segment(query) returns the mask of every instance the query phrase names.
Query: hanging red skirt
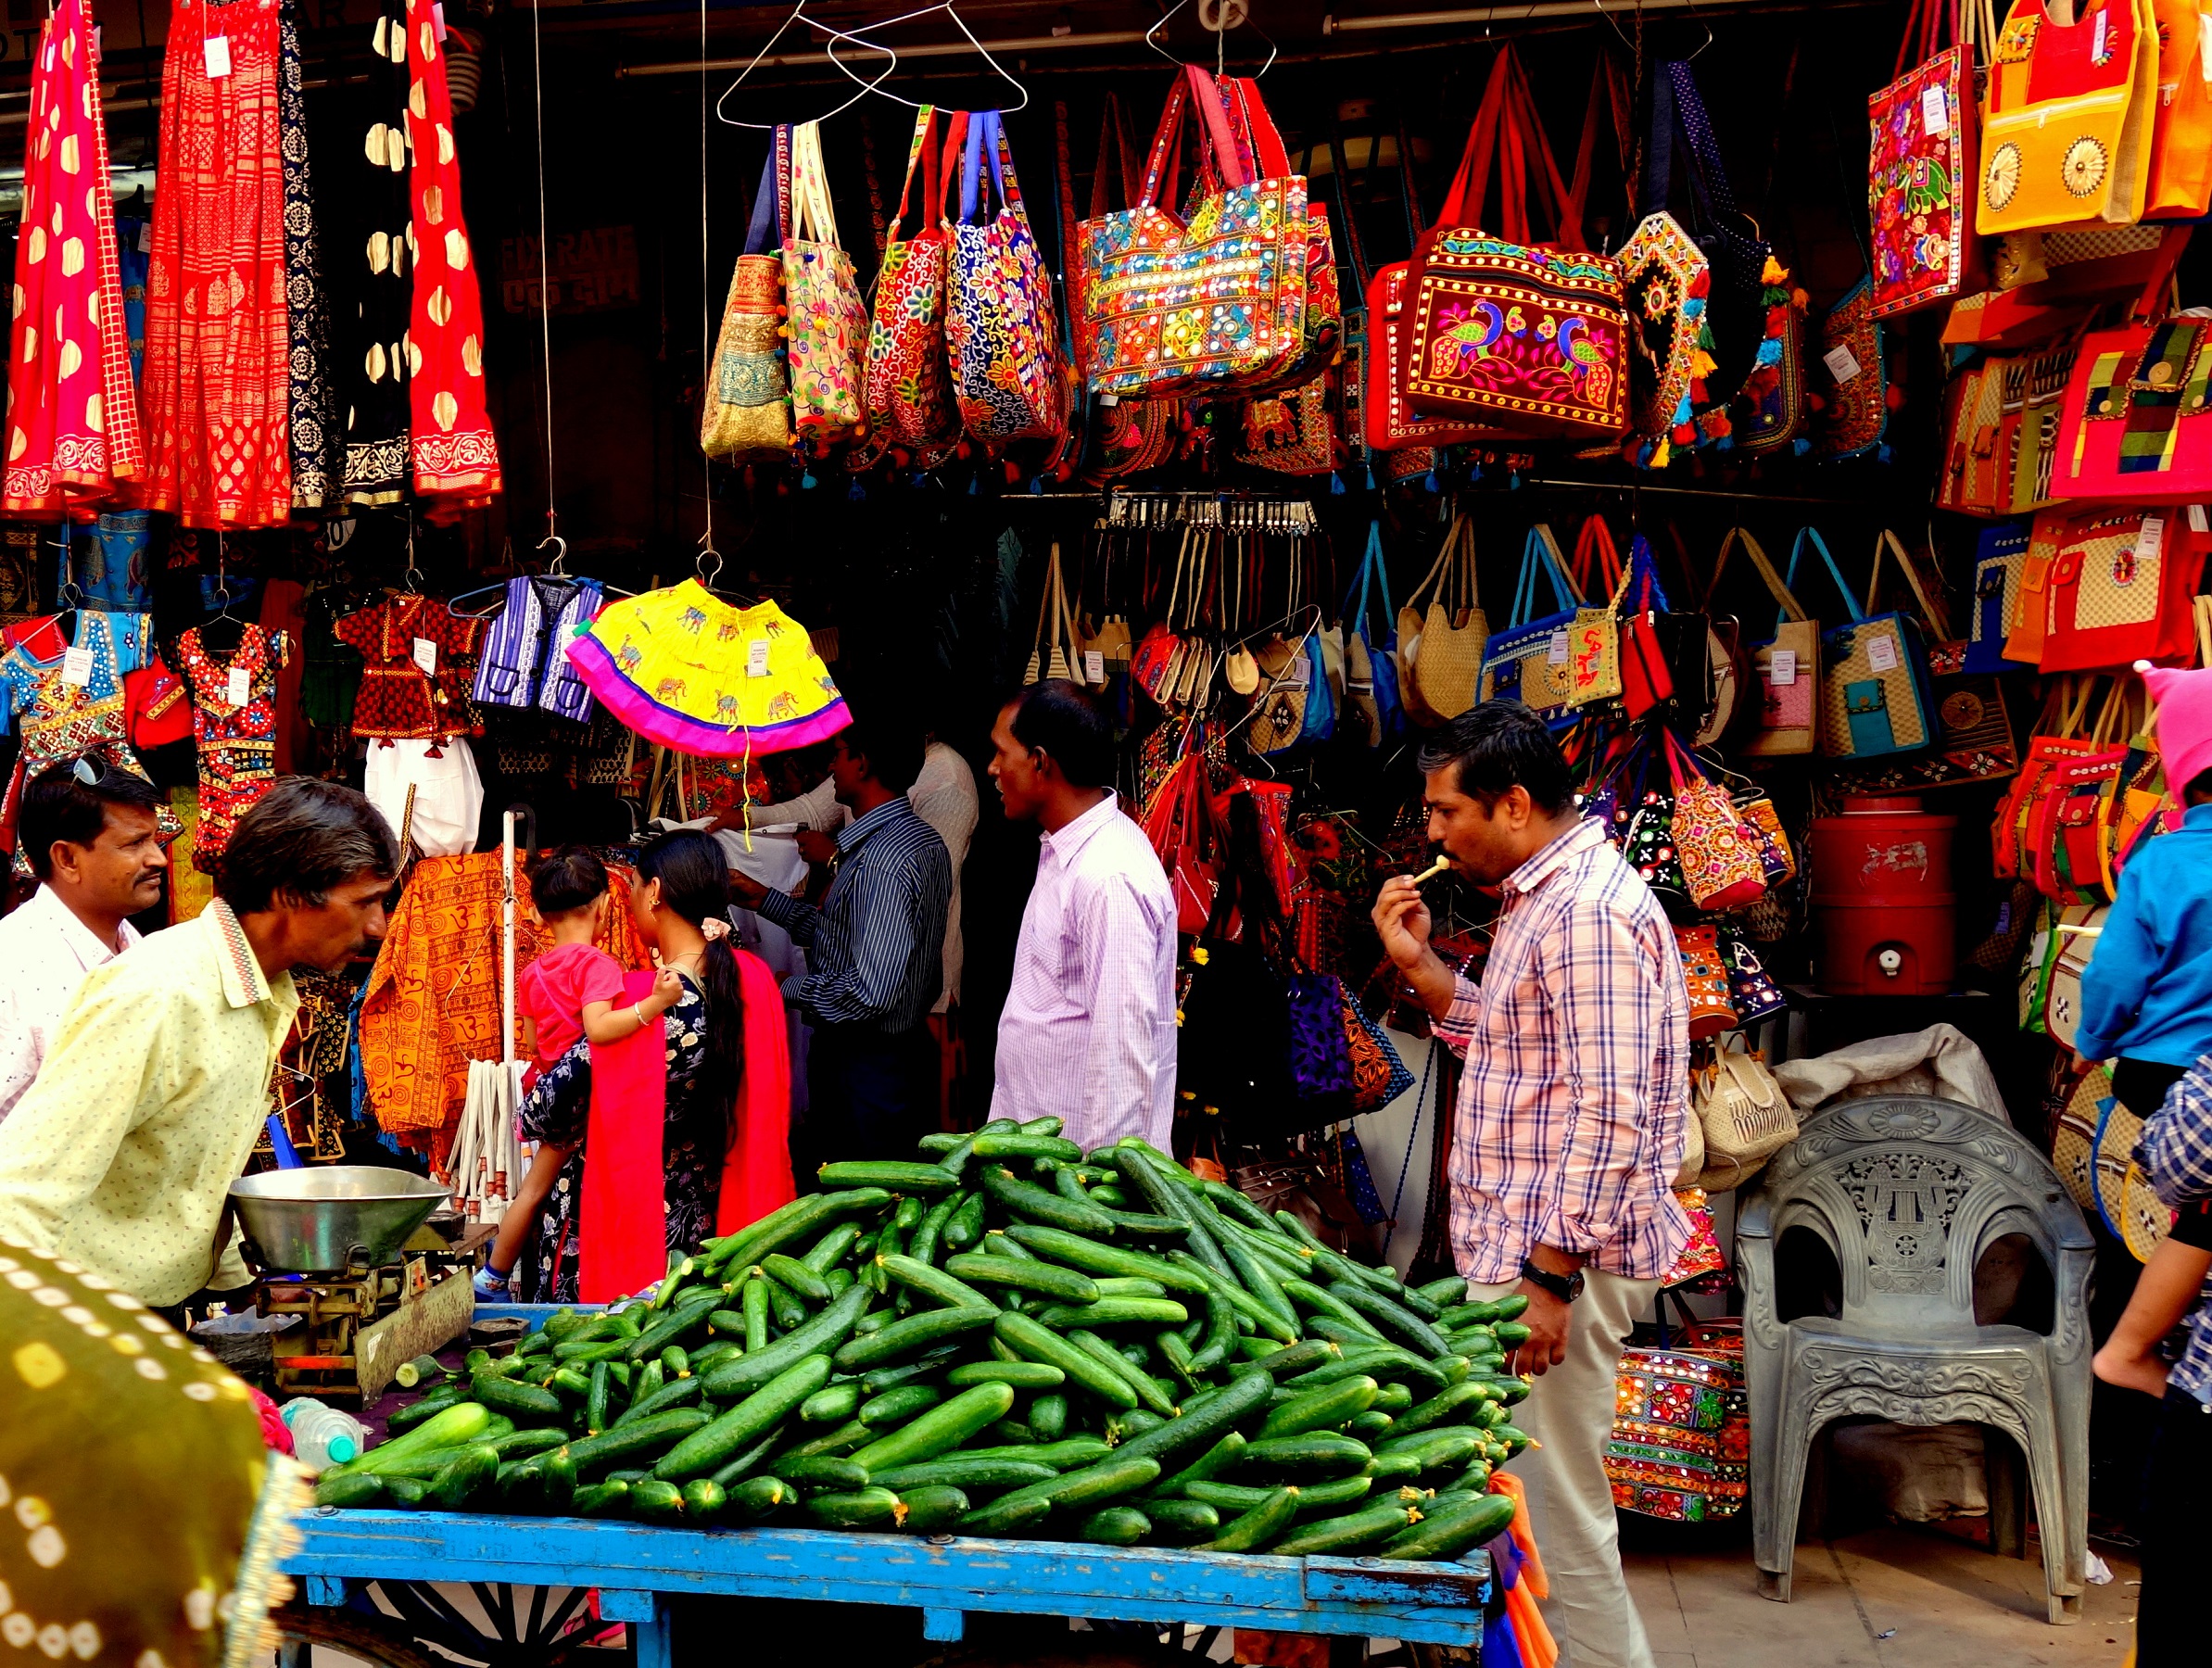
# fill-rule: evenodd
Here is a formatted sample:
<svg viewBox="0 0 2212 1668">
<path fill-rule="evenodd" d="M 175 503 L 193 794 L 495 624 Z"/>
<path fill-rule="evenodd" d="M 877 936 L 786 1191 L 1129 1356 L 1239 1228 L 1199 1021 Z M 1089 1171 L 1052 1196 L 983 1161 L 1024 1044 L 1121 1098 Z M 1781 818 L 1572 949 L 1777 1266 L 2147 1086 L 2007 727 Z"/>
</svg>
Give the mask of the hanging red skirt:
<svg viewBox="0 0 2212 1668">
<path fill-rule="evenodd" d="M 193 526 L 231 528 L 283 524 L 291 513 L 289 334 L 285 296 L 284 189 L 279 105 L 280 45 L 278 0 L 175 0 L 169 33 L 145 318 L 143 401 L 149 457 L 143 503 Z"/>
</svg>

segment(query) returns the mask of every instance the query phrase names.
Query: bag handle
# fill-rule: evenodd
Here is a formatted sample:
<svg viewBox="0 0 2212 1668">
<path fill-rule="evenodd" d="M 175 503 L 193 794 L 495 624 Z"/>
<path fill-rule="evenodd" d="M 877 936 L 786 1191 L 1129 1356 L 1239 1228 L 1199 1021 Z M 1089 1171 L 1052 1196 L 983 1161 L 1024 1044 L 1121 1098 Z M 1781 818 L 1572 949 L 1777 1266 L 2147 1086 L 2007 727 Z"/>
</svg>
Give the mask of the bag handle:
<svg viewBox="0 0 2212 1668">
<path fill-rule="evenodd" d="M 1670 196 L 1677 133 L 1686 141 L 1687 176 L 1694 204 L 1706 221 L 1737 212 L 1732 192 L 1690 65 L 1686 60 L 1662 63 L 1652 82 L 1651 141 L 1648 150 L 1644 211 L 1665 208 Z"/>
<path fill-rule="evenodd" d="M 1737 525 L 1727 532 L 1715 562 L 1707 593 L 1709 599 L 1716 593 L 1720 575 L 1732 550 L 1739 542 L 1772 596 L 1781 607 L 1777 624 L 1791 622 L 1810 623 L 1810 617 L 1779 576 L 1763 549 L 1748 529 Z"/>
<path fill-rule="evenodd" d="M 897 241 L 909 208 L 917 163 L 923 172 L 923 222 L 920 233 L 936 229 L 930 216 L 941 213 L 942 195 L 940 150 L 936 141 L 939 129 L 938 111 L 934 106 L 925 105 L 918 107 L 898 208 L 886 233 L 887 242 Z"/>
<path fill-rule="evenodd" d="M 789 231 L 790 143 L 790 125 L 779 124 L 773 130 L 741 253 L 748 255 L 767 254 L 778 250 Z"/>
<path fill-rule="evenodd" d="M 1794 542 L 1785 589 L 1789 589 L 1796 580 L 1800 562 L 1807 541 L 1811 541 L 1827 570 L 1853 624 L 1864 624 L 1865 618 L 1824 539 L 1813 526 L 1800 528 Z"/>
<path fill-rule="evenodd" d="M 1531 526 L 1525 538 L 1510 626 L 1527 626 L 1535 616 L 1537 570 L 1541 567 L 1549 579 L 1556 606 L 1554 613 L 1563 613 L 1583 605 L 1583 599 L 1575 589 L 1558 551 L 1557 542 L 1547 524 L 1538 523 Z"/>
<path fill-rule="evenodd" d="M 1286 147 L 1266 107 L 1258 77 L 1228 77 L 1221 82 L 1228 90 L 1248 144 L 1253 163 L 1252 180 L 1281 179 L 1292 173 Z"/>
<path fill-rule="evenodd" d="M 1417 613 L 1422 612 L 1422 600 L 1435 589 L 1439 591 L 1454 552 L 1462 524 L 1467 518 L 1462 514 L 1455 514 L 1434 563 L 1422 579 L 1409 595 L 1407 607 Z"/>
<path fill-rule="evenodd" d="M 1609 526 L 1600 514 L 1594 513 L 1587 517 L 1578 531 L 1572 570 L 1579 588 L 1590 596 L 1624 594 L 1628 577 Z"/>
<path fill-rule="evenodd" d="M 1533 240 L 1528 215 L 1533 161 L 1536 195 L 1548 198 L 1557 243 L 1577 246 L 1582 243 L 1580 199 L 1572 195 L 1560 171 L 1516 53 L 1509 44 L 1498 50 L 1452 185 L 1429 236 L 1453 225 L 1484 224 L 1493 160 L 1497 160 L 1500 204 L 1495 230 L 1504 240 L 1526 244 Z"/>
<path fill-rule="evenodd" d="M 1873 568 L 1870 572 L 1866 607 L 1867 614 L 1876 610 L 1880 569 L 1885 553 L 1892 555 L 1897 566 L 1902 569 L 1910 588 L 1920 608 L 1923 621 L 1938 641 L 1950 638 L 1947 616 L 1937 604 L 1931 601 L 1902 544 L 1893 530 L 1884 528 L 1877 534 Z"/>
<path fill-rule="evenodd" d="M 812 241 L 832 247 L 841 247 L 834 215 L 834 208 L 827 187 L 820 144 L 818 121 L 801 124 L 794 132 L 792 145 L 792 210 L 789 241 Z M 810 229 L 815 235 L 810 240 L 804 234 Z"/>
<path fill-rule="evenodd" d="M 1144 180 L 1135 153 L 1134 138 L 1126 110 L 1116 93 L 1109 91 L 1105 97 L 1096 165 L 1093 181 L 1089 218 L 1097 219 L 1108 213 L 1108 158 L 1111 151 L 1120 178 L 1124 208 L 1133 206 L 1140 198 Z"/>
</svg>

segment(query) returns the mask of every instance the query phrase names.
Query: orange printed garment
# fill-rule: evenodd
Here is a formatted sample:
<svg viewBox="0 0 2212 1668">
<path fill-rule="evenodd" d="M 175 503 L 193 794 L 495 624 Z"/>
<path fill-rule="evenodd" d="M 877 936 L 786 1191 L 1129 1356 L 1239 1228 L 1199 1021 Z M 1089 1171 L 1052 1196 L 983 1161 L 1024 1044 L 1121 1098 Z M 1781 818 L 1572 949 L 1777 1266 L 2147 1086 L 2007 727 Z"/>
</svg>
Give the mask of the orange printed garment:
<svg viewBox="0 0 2212 1668">
<path fill-rule="evenodd" d="M 412 465 L 415 491 L 423 497 L 456 499 L 461 507 L 484 503 L 501 489 L 501 474 L 496 438 L 485 409 L 481 298 L 461 205 L 461 188 L 439 22 L 432 0 L 408 0 L 408 127 L 411 154 L 412 297 L 408 342 Z"/>
</svg>

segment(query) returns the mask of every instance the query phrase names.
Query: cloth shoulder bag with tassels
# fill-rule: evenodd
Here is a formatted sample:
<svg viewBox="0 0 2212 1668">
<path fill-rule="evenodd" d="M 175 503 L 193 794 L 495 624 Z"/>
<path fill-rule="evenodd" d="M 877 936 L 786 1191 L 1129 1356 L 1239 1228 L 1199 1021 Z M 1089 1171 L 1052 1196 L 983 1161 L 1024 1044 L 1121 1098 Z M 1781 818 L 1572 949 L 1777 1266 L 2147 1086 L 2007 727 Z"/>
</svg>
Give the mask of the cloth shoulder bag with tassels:
<svg viewBox="0 0 2212 1668">
<path fill-rule="evenodd" d="M 789 354 L 793 417 L 801 438 L 823 445 L 858 436 L 865 431 L 866 414 L 863 398 L 865 356 L 870 328 L 850 259 L 841 246 L 824 171 L 818 122 L 797 126 L 791 138 L 791 224 L 783 246 L 784 282 L 788 306 Z"/>
<path fill-rule="evenodd" d="M 952 397 L 945 341 L 950 236 L 943 223 L 942 152 L 965 141 L 947 138 L 936 107 L 925 105 L 918 112 L 901 196 L 875 282 L 865 380 L 872 431 L 899 445 L 926 449 L 957 436 L 959 416 Z M 918 165 L 922 171 L 921 226 L 910 236 L 902 236 Z M 950 125 L 955 132 L 967 123 L 966 112 L 951 113 Z"/>
<path fill-rule="evenodd" d="M 701 443 L 707 457 L 787 454 L 792 442 L 790 392 L 784 345 L 784 266 L 780 245 L 789 218 L 791 129 L 780 123 L 773 131 L 743 248 L 735 264 L 702 404 Z"/>
<path fill-rule="evenodd" d="M 1441 723 L 1448 722 L 1475 705 L 1489 630 L 1477 588 L 1474 535 L 1471 517 L 1456 517 L 1447 532 L 1446 549 L 1430 592 L 1420 635 L 1421 653 L 1413 674 L 1423 706 Z"/>
<path fill-rule="evenodd" d="M 1647 211 L 1663 209 L 1671 212 L 1708 259 L 1709 273 L 1704 316 L 1709 335 L 1702 401 L 1692 397 L 1699 414 L 1725 406 L 1749 376 L 1766 329 L 1765 274 L 1772 249 L 1751 219 L 1738 209 L 1691 64 L 1684 60 L 1658 65 L 1651 81 L 1651 137 L 1646 152 L 1646 183 L 1641 201 Z M 1687 184 L 1687 198 L 1674 189 L 1678 163 Z M 1677 445 L 1700 443 L 1694 431 Z"/>
<path fill-rule="evenodd" d="M 1709 1193 L 1733 1189 L 1752 1178 L 1772 1156 L 1798 1137 L 1799 1116 L 1761 1055 L 1747 1045 L 1741 1052 L 1733 1047 L 1719 1050 L 1713 1065 L 1693 1074 L 1690 1108 L 1702 1131 L 1706 1152 L 1706 1170 L 1698 1184 Z"/>
</svg>

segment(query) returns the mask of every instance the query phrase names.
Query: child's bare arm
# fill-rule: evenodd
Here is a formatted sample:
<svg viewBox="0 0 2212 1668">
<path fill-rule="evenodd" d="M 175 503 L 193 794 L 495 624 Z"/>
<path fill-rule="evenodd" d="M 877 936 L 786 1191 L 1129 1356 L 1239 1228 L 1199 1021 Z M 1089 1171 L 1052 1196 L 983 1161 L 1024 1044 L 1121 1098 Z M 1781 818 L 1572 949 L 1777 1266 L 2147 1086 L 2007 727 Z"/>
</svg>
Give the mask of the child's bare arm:
<svg viewBox="0 0 2212 1668">
<path fill-rule="evenodd" d="M 512 1270 L 528 1234 L 535 1230 L 541 1207 L 551 1190 L 562 1166 L 575 1149 L 575 1143 L 567 1145 L 541 1143 L 532 1165 L 516 1192 L 503 1218 L 488 1257 L 490 1266 L 502 1276 Z"/>
<path fill-rule="evenodd" d="M 2155 1396 L 2163 1395 L 2168 1368 L 2156 1355 L 2158 1346 L 2191 1309 L 2201 1294 L 2207 1270 L 2212 1269 L 2212 1252 L 2169 1238 L 2163 1242 L 2145 1265 L 2130 1302 L 2105 1346 L 2095 1354 L 2092 1369 L 2099 1379 Z"/>
</svg>

